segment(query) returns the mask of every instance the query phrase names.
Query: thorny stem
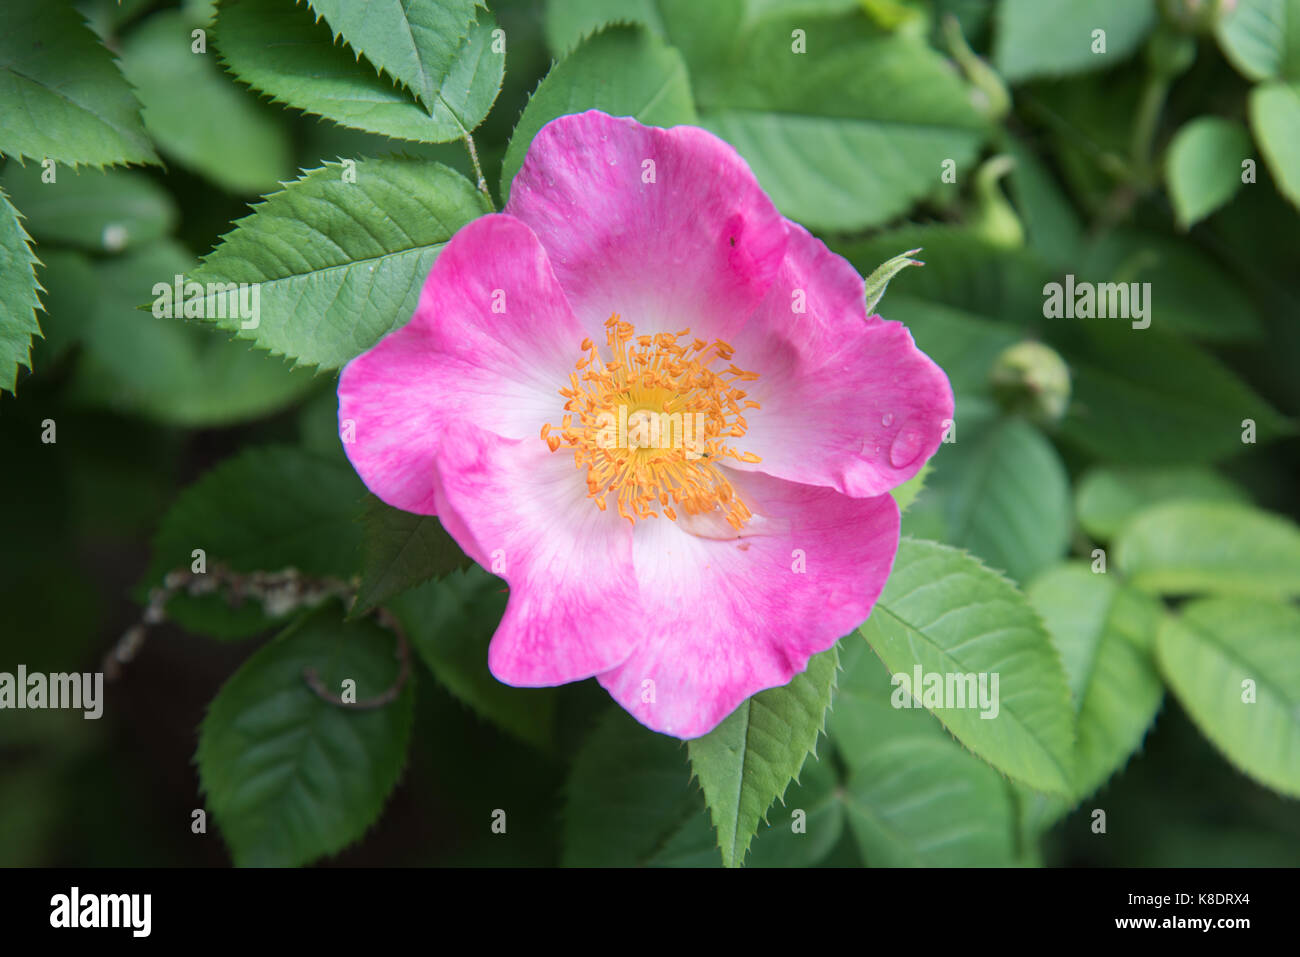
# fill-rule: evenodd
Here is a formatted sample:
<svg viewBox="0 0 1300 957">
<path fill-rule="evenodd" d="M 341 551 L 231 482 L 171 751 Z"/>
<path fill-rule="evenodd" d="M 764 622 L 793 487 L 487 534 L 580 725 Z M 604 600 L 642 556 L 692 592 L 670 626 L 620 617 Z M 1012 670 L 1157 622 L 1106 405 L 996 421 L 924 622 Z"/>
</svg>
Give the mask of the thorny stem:
<svg viewBox="0 0 1300 957">
<path fill-rule="evenodd" d="M 173 570 L 164 577 L 162 584 L 151 589 L 141 621 L 131 627 L 105 656 L 102 667 L 106 680 L 113 681 L 120 677 L 123 666 L 135 658 L 143 646 L 148 627 L 163 622 L 166 604 L 177 594 L 183 592 L 195 596 L 221 592 L 231 607 L 239 607 L 248 596 L 261 600 L 269 615 L 276 616 L 297 608 L 313 607 L 332 597 L 348 602 L 356 596 L 357 582 L 333 578 L 308 578 L 291 568 L 276 572 L 233 573 L 223 566 L 214 566 L 209 573 L 194 573 L 183 569 Z M 353 710 L 370 710 L 385 706 L 396 699 L 409 679 L 411 669 L 408 638 L 396 618 L 383 607 L 374 610 L 378 624 L 396 635 L 399 670 L 392 686 L 375 697 L 357 702 L 346 702 L 325 688 L 316 670 L 310 667 L 303 670 L 304 683 L 321 699 L 337 707 Z"/>
</svg>

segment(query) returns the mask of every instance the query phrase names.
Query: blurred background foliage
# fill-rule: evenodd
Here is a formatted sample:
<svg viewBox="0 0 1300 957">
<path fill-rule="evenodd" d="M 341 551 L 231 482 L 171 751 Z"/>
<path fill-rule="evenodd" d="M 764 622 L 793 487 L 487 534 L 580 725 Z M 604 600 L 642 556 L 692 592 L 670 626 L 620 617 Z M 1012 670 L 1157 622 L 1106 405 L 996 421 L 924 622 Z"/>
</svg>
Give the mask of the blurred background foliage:
<svg viewBox="0 0 1300 957">
<path fill-rule="evenodd" d="M 922 246 L 926 266 L 896 276 L 878 311 L 905 324 L 949 374 L 957 396 L 958 442 L 942 447 L 904 521 L 904 533 L 965 548 L 1022 586 L 1067 658 L 1099 607 L 1125 702 L 1114 706 L 1116 753 L 1098 758 L 1086 800 L 1054 805 L 1011 782 L 958 746 L 928 712 L 889 709 L 887 673 L 856 634 L 845 640 L 829 738 L 757 836 L 749 864 L 1285 865 L 1300 862 L 1300 814 L 1294 778 L 1270 791 L 1223 756 L 1236 745 L 1221 715 L 1185 710 L 1182 674 L 1161 675 L 1155 650 L 1161 615 L 1208 588 L 1187 579 L 1162 581 L 1161 550 L 1193 556 L 1189 574 L 1239 582 L 1234 593 L 1294 610 L 1300 561 L 1296 556 L 1300 332 L 1300 3 L 1280 0 L 1160 0 L 492 0 L 488 7 L 510 43 L 498 97 L 473 138 L 498 206 L 533 132 L 552 116 L 593 105 L 660 123 L 700 122 L 737 146 L 785 214 L 814 230 L 865 274 L 897 253 Z M 115 57 L 141 104 L 145 143 L 162 165 L 59 168 L 57 190 L 42 183 L 40 162 L 0 158 L 0 183 L 35 242 L 43 334 L 0 407 L 5 546 L 0 556 L 0 670 L 91 671 L 140 615 L 146 594 L 197 536 L 264 568 L 283 557 L 258 552 L 265 528 L 296 520 L 317 530 L 316 574 L 357 575 L 365 523 L 403 521 L 373 513 L 335 438 L 335 375 L 279 359 L 201 323 L 154 319 L 139 308 L 158 279 L 190 271 L 262 194 L 327 161 L 402 153 L 477 176 L 463 144 L 398 141 L 268 103 L 187 42 L 214 14 L 209 2 L 79 0 L 75 8 Z M 500 687 L 486 672 L 485 646 L 505 601 L 497 581 L 473 568 L 386 595 L 414 644 L 415 676 L 395 724 L 374 729 L 389 774 L 347 808 L 362 839 L 234 856 L 248 863 L 326 859 L 326 864 L 719 864 L 712 830 L 680 743 L 641 730 L 591 682 L 537 693 Z M 0 720 L 0 864 L 225 864 L 231 856 L 216 833 L 191 834 L 191 811 L 201 805 L 195 734 L 217 692 L 251 655 L 293 656 L 292 642 L 260 645 L 279 625 L 260 609 L 183 596 L 109 691 L 105 719 L 92 723 L 75 712 L 6 712 Z M 1153 324 L 1044 318 L 1044 285 L 1069 273 L 1089 281 L 1151 282 Z M 962 786 L 926 816 L 905 806 L 930 775 Z M 343 614 L 330 605 L 294 627 L 323 642 Z M 970 814 L 970 833 L 946 843 L 927 840 L 950 814 Z M 1087 570 L 1099 545 L 1127 577 L 1102 584 Z M 1297 712 L 1274 732 L 1300 742 L 1300 686 L 1284 686 Z M 786 834 L 789 807 L 808 810 L 808 836 Z M 806 58 L 785 55 L 794 30 L 806 33 Z M 508 837 L 489 830 L 495 808 L 509 811 Z M 1107 833 L 1092 833 L 1092 809 L 1107 810 Z M 57 422 L 57 443 L 39 441 L 45 419 Z M 1242 443 L 1243 419 L 1255 422 L 1255 443 Z M 1242 183 L 1242 159 L 1254 160 L 1254 182 Z M 612 20 L 633 25 L 587 36 Z"/>
</svg>

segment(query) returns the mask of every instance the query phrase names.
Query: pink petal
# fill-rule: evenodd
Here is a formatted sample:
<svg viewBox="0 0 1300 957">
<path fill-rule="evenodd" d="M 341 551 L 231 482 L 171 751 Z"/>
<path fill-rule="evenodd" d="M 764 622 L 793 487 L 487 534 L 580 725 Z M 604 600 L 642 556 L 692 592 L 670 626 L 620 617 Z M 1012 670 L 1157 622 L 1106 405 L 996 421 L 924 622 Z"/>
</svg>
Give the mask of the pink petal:
<svg viewBox="0 0 1300 957">
<path fill-rule="evenodd" d="M 538 434 L 547 420 L 559 424 L 563 401 L 557 390 L 568 383 L 583 336 L 537 238 L 522 222 L 503 215 L 489 215 L 469 223 L 457 233 L 435 261 L 412 320 L 344 367 L 338 388 L 340 429 L 351 419 L 356 440 L 344 444 L 347 455 L 368 488 L 388 504 L 412 512 L 434 514 L 432 464 L 449 420 L 462 420 L 511 438 L 530 437 L 545 450 Z"/>
<path fill-rule="evenodd" d="M 546 247 L 560 281 L 588 335 L 603 345 L 605 320 L 617 312 L 643 335 L 689 328 L 698 338 L 726 338 L 761 301 L 784 256 L 786 224 L 733 147 L 699 127 L 654 128 L 593 110 L 555 119 L 538 132 L 513 183 L 506 211 L 530 225 Z M 654 183 L 646 183 L 648 161 L 653 162 Z"/>
<path fill-rule="evenodd" d="M 436 461 L 437 506 L 442 523 L 471 558 L 508 581 L 510 592 L 506 611 L 489 647 L 489 668 L 500 681 L 517 686 L 548 686 L 578 680 L 615 667 L 627 657 L 637 639 L 637 586 L 632 564 L 631 525 L 613 512 L 600 512 L 586 495 L 585 472 L 578 470 L 568 449 L 552 453 L 539 438 L 507 439 L 464 422 L 450 422 Z"/>
<path fill-rule="evenodd" d="M 634 532 L 634 559 L 641 588 L 641 641 L 622 664 L 598 678 L 622 706 L 649 727 L 684 739 L 706 734 L 751 694 L 785 684 L 806 668 L 809 656 L 827 649 L 867 618 L 892 566 L 899 535 L 899 512 L 891 496 L 852 499 L 830 489 L 801 485 L 762 475 L 733 473 L 736 489 L 757 516 L 737 537 L 696 537 L 668 520 L 639 521 Z M 801 552 L 805 571 L 796 572 Z"/>
<path fill-rule="evenodd" d="M 736 365 L 759 374 L 746 393 L 762 407 L 746 414 L 748 433 L 731 441 L 736 449 L 756 453 L 762 462 L 736 466 L 798 482 L 831 487 L 853 497 L 877 496 L 911 478 L 937 449 L 953 412 L 953 395 L 945 373 L 917 347 L 903 324 L 866 316 L 862 280 L 853 267 L 798 225 L 791 223 L 785 261 L 765 300 L 733 340 Z"/>
</svg>

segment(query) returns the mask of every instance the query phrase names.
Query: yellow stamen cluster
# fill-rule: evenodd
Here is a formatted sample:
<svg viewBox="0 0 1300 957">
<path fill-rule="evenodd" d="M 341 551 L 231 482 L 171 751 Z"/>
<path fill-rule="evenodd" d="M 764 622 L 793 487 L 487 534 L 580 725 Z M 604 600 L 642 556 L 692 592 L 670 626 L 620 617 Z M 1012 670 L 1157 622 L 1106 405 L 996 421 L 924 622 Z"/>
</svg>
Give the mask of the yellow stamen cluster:
<svg viewBox="0 0 1300 957">
<path fill-rule="evenodd" d="M 580 345 L 585 354 L 559 394 L 566 399 L 561 427 L 545 424 L 540 435 L 553 452 L 565 444 L 572 447 L 577 468 L 586 468 L 589 494 L 599 509 L 606 510 L 606 494 L 615 493 L 618 513 L 630 521 L 659 516 L 657 509 L 676 522 L 678 508 L 690 516 L 721 509 L 727 522 L 738 531 L 752 515 L 717 464 L 726 455 L 748 464 L 761 461 L 754 453 L 740 453 L 727 446 L 726 440 L 746 435 L 745 411 L 760 407 L 736 384 L 754 381 L 759 375 L 730 364 L 735 349 L 723 341 L 688 340 L 689 331 L 636 336 L 634 326 L 614 314 L 605 322 L 610 361 L 603 359 L 589 338 Z M 626 441 L 628 421 L 651 418 L 677 426 L 673 440 L 642 444 Z M 730 363 L 723 371 L 710 368 L 715 361 Z"/>
</svg>

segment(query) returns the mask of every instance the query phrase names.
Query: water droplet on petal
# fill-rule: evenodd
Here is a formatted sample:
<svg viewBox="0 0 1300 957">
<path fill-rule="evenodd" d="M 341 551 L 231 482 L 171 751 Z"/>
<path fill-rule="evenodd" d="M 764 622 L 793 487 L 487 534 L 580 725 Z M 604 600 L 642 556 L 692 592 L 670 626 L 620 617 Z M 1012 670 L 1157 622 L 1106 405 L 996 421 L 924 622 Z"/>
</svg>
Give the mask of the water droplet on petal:
<svg viewBox="0 0 1300 957">
<path fill-rule="evenodd" d="M 883 427 L 888 427 L 892 424 L 894 417 L 892 413 L 886 413 L 882 416 L 881 423 Z"/>
<path fill-rule="evenodd" d="M 889 452 L 889 459 L 891 466 L 897 469 L 902 469 L 914 462 L 921 452 L 924 441 L 922 433 L 915 429 L 903 428 L 895 438 Z"/>
</svg>

